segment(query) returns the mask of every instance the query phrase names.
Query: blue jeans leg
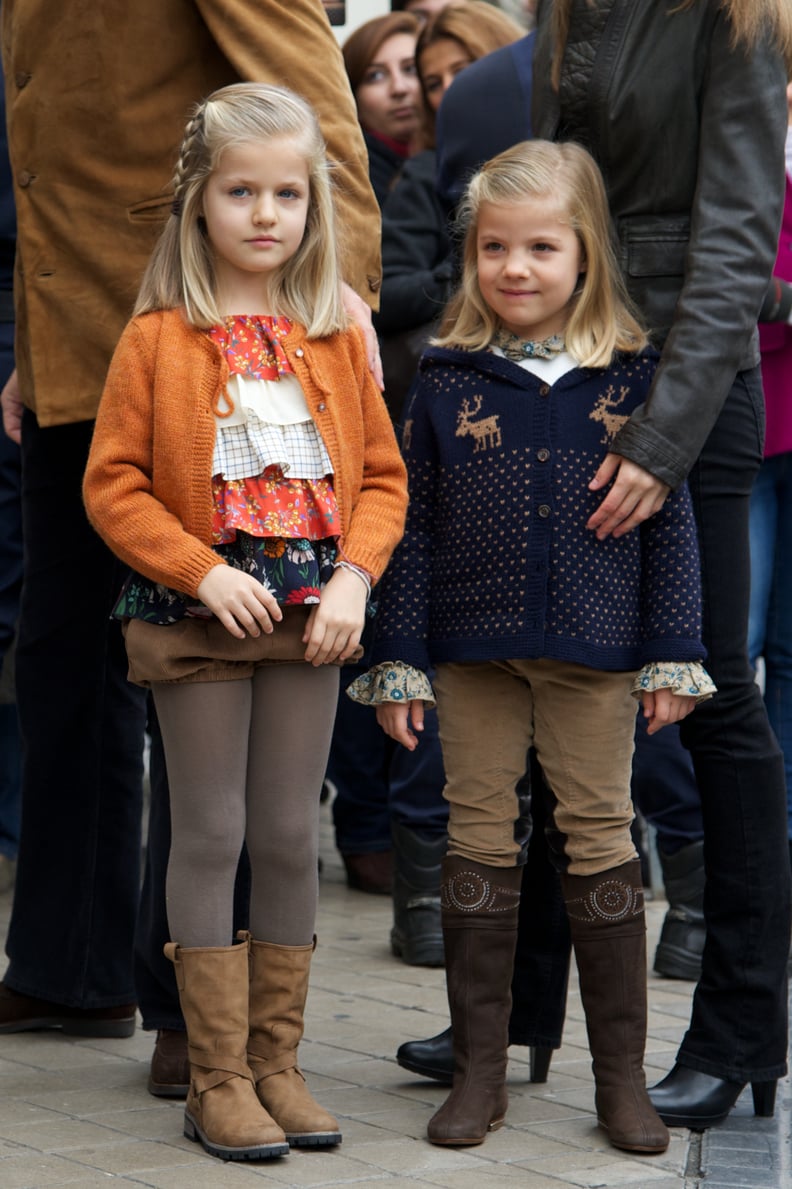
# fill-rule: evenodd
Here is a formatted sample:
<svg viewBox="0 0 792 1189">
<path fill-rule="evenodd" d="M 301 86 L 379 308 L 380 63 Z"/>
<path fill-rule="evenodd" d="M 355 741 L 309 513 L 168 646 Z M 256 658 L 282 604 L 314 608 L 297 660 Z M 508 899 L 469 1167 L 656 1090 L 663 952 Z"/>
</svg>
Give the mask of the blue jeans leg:
<svg viewBox="0 0 792 1189">
<path fill-rule="evenodd" d="M 649 737 L 645 717 L 639 712 L 636 721 L 635 746 L 632 771 L 631 793 L 633 801 L 644 817 L 656 829 L 658 849 L 666 855 L 672 855 L 683 847 L 700 841 L 703 836 L 701 800 L 689 752 L 683 747 L 678 726 L 672 725 Z"/>
<path fill-rule="evenodd" d="M 353 679 L 368 668 L 367 664 L 345 666 L 343 670 L 332 743 L 327 768 L 327 778 L 336 786 L 337 792 L 332 808 L 337 848 L 342 855 L 364 854 L 391 851 L 389 792 L 389 770 L 392 754 L 392 743 L 379 726 L 372 708 L 353 702 L 344 692 Z"/>
<path fill-rule="evenodd" d="M 788 832 L 792 840 L 792 453 L 784 453 L 764 459 L 751 494 L 750 525 L 751 555 L 751 594 L 749 624 L 749 657 L 754 670 L 760 655 L 765 659 L 765 701 L 769 719 L 784 756 L 788 810 Z"/>
<path fill-rule="evenodd" d="M 82 479 L 93 427 L 90 422 L 41 429 L 33 413 L 25 412 L 22 433 L 23 480 L 22 491 L 25 566 L 17 656 L 17 693 L 22 745 L 22 823 L 15 894 L 6 947 L 10 962 L 4 981 L 21 993 L 79 1008 L 97 1008 L 135 1001 L 131 951 L 140 880 L 144 692 L 128 683 L 126 656 L 119 625 L 109 617 L 124 571 L 88 524 L 82 502 Z"/>
<path fill-rule="evenodd" d="M 678 1056 L 683 1065 L 732 1081 L 764 1081 L 785 1075 L 787 1042 L 787 964 L 790 940 L 790 874 L 783 761 L 748 660 L 747 635 L 750 576 L 749 543 L 749 505 L 752 484 L 762 458 L 763 400 L 758 369 L 738 375 L 689 479 L 698 524 L 704 599 L 704 642 L 708 651 L 707 666 L 719 690 L 716 696 L 700 705 L 681 725 L 682 742 L 690 749 L 702 802 L 706 882 L 704 906 L 707 933 L 701 976 L 695 992 L 691 1021 Z"/>
</svg>

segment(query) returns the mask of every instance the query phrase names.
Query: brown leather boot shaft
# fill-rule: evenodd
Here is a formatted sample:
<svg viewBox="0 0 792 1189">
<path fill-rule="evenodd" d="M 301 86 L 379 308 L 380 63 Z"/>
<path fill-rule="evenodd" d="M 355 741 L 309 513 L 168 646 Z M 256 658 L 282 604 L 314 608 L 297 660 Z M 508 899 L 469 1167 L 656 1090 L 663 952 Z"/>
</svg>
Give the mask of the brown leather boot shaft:
<svg viewBox="0 0 792 1189">
<path fill-rule="evenodd" d="M 297 1062 L 297 1051 L 304 1031 L 304 1015 L 313 945 L 294 947 L 277 945 L 250 939 L 250 990 L 248 1059 L 255 1081 L 259 1100 L 280 1126 L 292 1146 L 323 1147 L 338 1145 L 342 1139 L 338 1121 L 315 1101 L 308 1089 Z"/>
<path fill-rule="evenodd" d="M 669 1134 L 647 1096 L 643 1064 L 646 1038 L 647 998 L 646 938 L 642 881 L 638 859 L 593 876 L 562 875 L 562 887 L 570 922 L 595 1078 L 598 1120 L 615 1147 L 638 1153 L 660 1153 L 668 1147 Z"/>
<path fill-rule="evenodd" d="M 507 1110 L 506 1075 L 512 972 L 516 942 L 522 868 L 492 868 L 457 856 L 444 858 L 441 892 L 447 987 L 454 1043 L 455 1069 L 451 1094 L 430 1121 L 427 1135 L 431 1142 L 442 1145 L 471 1145 L 481 1143 L 488 1132 L 502 1125 Z"/>
<path fill-rule="evenodd" d="M 166 955 L 174 964 L 181 1006 L 187 1028 L 190 1081 L 184 1120 L 185 1136 L 202 1143 L 208 1153 L 224 1159 L 262 1159 L 289 1153 L 284 1133 L 263 1108 L 256 1094 L 247 1059 L 249 978 L 247 944 L 224 947 L 184 948 L 169 942 L 165 948 Z"/>
</svg>

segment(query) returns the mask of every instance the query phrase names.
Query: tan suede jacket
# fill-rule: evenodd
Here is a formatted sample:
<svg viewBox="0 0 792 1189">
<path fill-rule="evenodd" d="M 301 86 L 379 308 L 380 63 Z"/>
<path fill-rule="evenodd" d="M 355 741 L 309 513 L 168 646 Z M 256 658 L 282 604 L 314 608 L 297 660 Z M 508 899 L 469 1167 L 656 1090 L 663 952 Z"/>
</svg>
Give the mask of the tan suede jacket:
<svg viewBox="0 0 792 1189">
<path fill-rule="evenodd" d="M 17 273 L 17 361 L 23 398 L 43 427 L 94 418 L 112 351 L 129 317 L 141 275 L 171 202 L 169 190 L 176 156 L 190 106 L 219 87 L 242 79 L 284 84 L 303 94 L 316 107 L 338 182 L 338 219 L 345 245 L 344 278 L 373 306 L 379 283 L 379 211 L 368 180 L 367 157 L 341 55 L 320 0 L 67 0 L 3 0 L 1 17 L 9 138 L 18 220 Z"/>
<path fill-rule="evenodd" d="M 223 560 L 211 549 L 212 501 L 211 478 L 215 428 L 214 409 L 229 377 L 223 351 L 202 331 L 190 326 L 178 309 L 145 314 L 129 323 L 113 356 L 98 414 L 84 482 L 84 496 L 89 519 L 118 558 L 153 580 L 194 596 L 203 577 Z M 332 461 L 341 526 L 340 554 L 378 580 L 403 532 L 407 501 L 406 473 L 384 401 L 369 371 L 362 335 L 356 328 L 318 340 L 309 340 L 297 324 L 282 342 Z"/>
</svg>

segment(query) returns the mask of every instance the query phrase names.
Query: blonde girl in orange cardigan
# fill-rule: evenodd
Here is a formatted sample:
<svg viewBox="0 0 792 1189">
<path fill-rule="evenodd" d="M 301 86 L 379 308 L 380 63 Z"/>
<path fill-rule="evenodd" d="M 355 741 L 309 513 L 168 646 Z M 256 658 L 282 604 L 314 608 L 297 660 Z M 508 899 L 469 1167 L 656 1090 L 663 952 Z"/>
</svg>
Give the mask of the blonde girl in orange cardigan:
<svg viewBox="0 0 792 1189">
<path fill-rule="evenodd" d="M 284 88 L 238 83 L 216 92 L 196 108 L 186 130 L 176 170 L 174 208 L 144 279 L 134 317 L 123 334 L 108 373 L 83 487 L 88 515 L 103 539 L 132 570 L 115 611 L 124 621 L 131 680 L 151 688 L 163 736 L 171 794 L 172 841 L 167 880 L 169 945 L 187 1028 L 191 1077 L 184 1133 L 224 1160 L 284 1156 L 291 1146 L 323 1147 L 341 1142 L 338 1122 L 310 1096 L 297 1063 L 312 948 L 317 889 L 318 801 L 336 708 L 339 664 L 357 654 L 369 593 L 401 535 L 407 498 L 404 468 L 381 394 L 371 377 L 362 335 L 347 324 L 340 289 L 329 172 L 315 115 L 304 101 Z M 253 867 L 249 934 L 232 939 L 232 886 L 243 841 Z"/>
</svg>

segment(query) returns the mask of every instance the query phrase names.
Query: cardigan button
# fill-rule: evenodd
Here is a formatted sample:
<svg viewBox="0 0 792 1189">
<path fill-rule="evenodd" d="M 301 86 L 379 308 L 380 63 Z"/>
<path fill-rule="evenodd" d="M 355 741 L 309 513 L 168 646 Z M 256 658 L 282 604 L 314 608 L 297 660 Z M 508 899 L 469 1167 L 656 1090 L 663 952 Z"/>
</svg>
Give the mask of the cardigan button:
<svg viewBox="0 0 792 1189">
<path fill-rule="evenodd" d="M 544 448 L 540 448 L 537 452 L 537 457 L 538 461 L 543 462 L 548 461 L 550 457 L 550 453 L 549 449 Z"/>
<path fill-rule="evenodd" d="M 550 391 L 550 386 L 544 383 L 539 390 L 539 394 L 544 397 L 549 395 Z"/>
<path fill-rule="evenodd" d="M 21 170 L 17 177 L 17 181 L 20 187 L 27 188 L 31 184 L 35 176 L 26 170 Z"/>
<path fill-rule="evenodd" d="M 304 357 L 304 352 L 302 348 L 297 348 L 295 351 L 295 355 L 300 358 Z"/>
<path fill-rule="evenodd" d="M 326 409 L 326 404 L 323 402 L 317 406 L 319 412 L 324 412 Z"/>
<path fill-rule="evenodd" d="M 544 518 L 548 518 L 551 514 L 551 508 L 547 505 L 542 504 L 538 508 L 538 513 L 539 517 Z"/>
</svg>

